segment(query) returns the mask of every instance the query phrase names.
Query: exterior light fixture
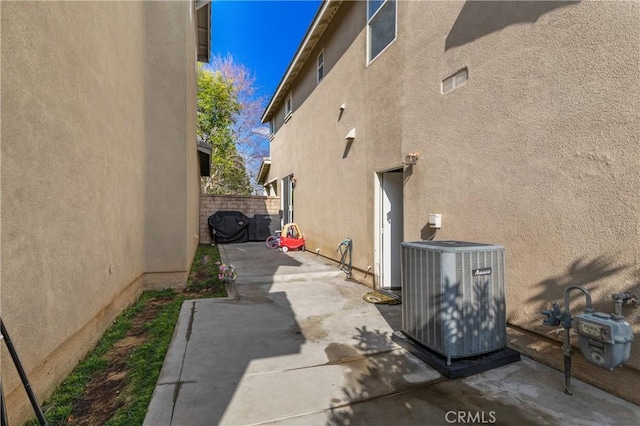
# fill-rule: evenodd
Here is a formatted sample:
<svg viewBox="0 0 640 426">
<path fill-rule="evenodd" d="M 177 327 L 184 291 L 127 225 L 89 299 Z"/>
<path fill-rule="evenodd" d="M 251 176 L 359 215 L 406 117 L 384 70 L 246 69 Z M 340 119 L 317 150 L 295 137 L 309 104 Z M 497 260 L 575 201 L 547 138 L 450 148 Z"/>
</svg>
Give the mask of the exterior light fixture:
<svg viewBox="0 0 640 426">
<path fill-rule="evenodd" d="M 354 128 L 350 130 L 345 137 L 345 140 L 349 142 L 351 142 L 355 139 L 356 133 L 356 132 L 355 128 Z"/>
<path fill-rule="evenodd" d="M 419 157 L 420 153 L 416 151 L 417 152 L 411 152 L 406 154 L 405 159 L 405 165 L 410 166 L 416 165 L 417 161 Z"/>
<path fill-rule="evenodd" d="M 339 108 L 338 122 L 339 121 L 340 121 L 342 117 L 346 107 L 346 105 L 344 102 Z"/>
</svg>

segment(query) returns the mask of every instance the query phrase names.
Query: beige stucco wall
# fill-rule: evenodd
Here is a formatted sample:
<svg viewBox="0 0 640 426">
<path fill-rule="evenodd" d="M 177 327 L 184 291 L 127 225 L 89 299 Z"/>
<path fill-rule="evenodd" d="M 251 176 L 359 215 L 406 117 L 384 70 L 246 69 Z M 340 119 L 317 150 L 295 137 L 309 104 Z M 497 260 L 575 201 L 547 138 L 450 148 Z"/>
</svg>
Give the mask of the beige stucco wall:
<svg viewBox="0 0 640 426">
<path fill-rule="evenodd" d="M 198 184 L 195 129 L 195 86 L 195 29 L 187 2 L 1 2 L 1 34 L 1 234 L 0 311 L 41 403 L 70 371 L 124 308 L 133 302 L 148 282 L 146 272 L 178 272 L 183 279 L 197 245 L 198 221 Z M 0 366 L 12 424 L 33 414 L 4 347 Z"/>
<path fill-rule="evenodd" d="M 315 251 L 320 248 L 320 254 L 335 258 L 338 245 L 346 238 L 353 238 L 354 266 L 365 268 L 372 263 L 373 252 L 372 193 L 374 173 L 370 168 L 373 154 L 366 145 L 367 120 L 366 107 L 367 86 L 361 82 L 365 76 L 364 49 L 364 34 L 353 34 L 355 28 L 365 26 L 366 2 L 346 3 L 327 31 L 327 38 L 337 30 L 337 44 L 343 45 L 342 40 L 353 40 L 351 47 L 340 57 L 341 48 L 333 48 L 333 43 L 319 45 L 310 56 L 311 60 L 305 66 L 293 90 L 294 111 L 287 123 L 280 126 L 270 145 L 272 161 L 268 180 L 283 177 L 293 173 L 296 180 L 294 206 L 294 221 L 299 224 L 304 234 L 308 250 Z M 316 82 L 316 58 L 321 49 L 325 49 L 326 67 L 330 68 L 315 90 L 309 94 Z M 345 158 L 345 136 L 354 126 L 358 135 Z M 339 108 L 344 102 L 347 107 L 340 117 Z M 331 66 L 330 58 L 340 61 Z M 278 115 L 279 119 L 284 117 L 281 109 Z"/>
<path fill-rule="evenodd" d="M 544 14 L 537 5 L 492 17 L 501 29 L 487 34 L 469 34 L 461 19 L 466 12 L 482 20 L 481 8 L 440 3 L 427 9 L 406 4 L 407 13 L 401 14 L 401 28 L 414 28 L 433 14 L 440 18 L 429 21 L 422 44 L 407 35 L 399 45 L 408 71 L 403 74 L 403 151 L 419 150 L 424 154 L 405 188 L 406 238 L 416 239 L 430 212 L 443 213 L 442 238 L 466 238 L 506 244 L 509 255 L 509 318 L 512 323 L 529 328 L 540 323 L 539 311 L 549 300 L 560 299 L 567 284 L 581 284 L 592 290 L 601 310 L 612 310 L 611 292 L 638 290 L 637 266 L 640 253 L 638 226 L 640 211 L 636 201 L 640 188 L 638 160 L 640 129 L 640 116 L 636 105 L 640 92 L 640 80 L 637 73 L 640 57 L 640 4 L 617 2 L 609 4 L 583 2 L 548 8 Z M 469 67 L 469 80 L 463 87 L 441 96 L 439 81 L 463 67 Z M 470 42 L 443 52 L 443 45 L 455 35 Z M 633 364 L 640 369 L 640 356 Z M 413 54 L 419 47 L 423 55 Z"/>
<path fill-rule="evenodd" d="M 195 109 L 189 102 L 195 103 L 195 91 L 187 96 L 189 83 L 195 87 L 195 41 L 194 24 L 184 3 L 179 2 L 149 2 L 145 5 L 147 13 L 145 24 L 148 40 L 146 51 L 147 65 L 146 85 L 157 89 L 145 91 L 147 110 L 146 120 L 147 136 L 146 160 L 147 164 L 146 217 L 146 282 L 149 287 L 167 287 L 185 284 L 187 272 L 197 243 L 198 227 L 197 197 L 194 191 L 199 190 L 197 174 L 197 152 L 192 148 L 195 144 Z M 196 205 L 192 208 L 188 207 L 190 201 Z"/>
<path fill-rule="evenodd" d="M 197 73 L 197 32 L 196 13 L 185 14 L 186 33 L 184 40 L 184 48 L 186 52 L 186 59 L 184 63 L 185 70 L 186 90 L 186 128 L 184 146 L 187 156 L 187 172 L 185 185 L 187 194 L 186 208 L 187 212 L 187 219 L 185 228 L 186 254 L 185 272 L 190 270 L 199 242 L 200 214 L 200 172 L 198 151 L 195 147 L 197 143 Z"/>
<path fill-rule="evenodd" d="M 291 119 L 279 128 L 271 144 L 272 163 L 269 179 L 295 173 L 295 220 L 302 226 L 310 251 L 320 247 L 323 254 L 336 258 L 335 247 L 347 236 L 354 239 L 354 265 L 363 270 L 376 265 L 376 173 L 402 166 L 404 153 L 420 151 L 417 165 L 405 170 L 404 199 L 404 240 L 419 240 L 431 212 L 443 214 L 443 226 L 436 238 L 479 241 L 506 245 L 508 262 L 507 303 L 509 324 L 538 333 L 540 343 L 556 335 L 541 325 L 540 311 L 551 300 L 561 301 L 564 288 L 574 283 L 591 289 L 597 310 L 612 311 L 611 293 L 628 290 L 640 295 L 637 271 L 640 254 L 638 194 L 640 190 L 639 148 L 640 118 L 638 110 L 640 50 L 640 4 L 633 2 L 581 2 L 577 3 L 517 2 L 400 2 L 398 8 L 398 39 L 377 59 L 366 66 L 365 3 L 343 5 L 338 15 L 361 30 L 322 82 L 296 105 Z M 638 401 L 634 388 L 640 367 L 640 339 L 635 340 L 628 368 L 609 373 L 583 371 L 600 386 Z M 465 85 L 443 96 L 440 81 L 466 66 L 470 76 Z M 343 44 L 347 36 L 340 24 L 330 26 L 315 50 Z M 296 84 L 304 88 L 315 75 L 315 51 Z M 624 309 L 637 334 L 640 330 L 640 310 Z M 356 138 L 348 151 L 344 137 L 351 128 L 356 128 Z M 571 309 L 581 312 L 582 300 L 576 295 Z M 535 353 L 541 345 L 531 344 L 525 349 Z M 337 107 L 347 105 L 341 117 Z"/>
</svg>

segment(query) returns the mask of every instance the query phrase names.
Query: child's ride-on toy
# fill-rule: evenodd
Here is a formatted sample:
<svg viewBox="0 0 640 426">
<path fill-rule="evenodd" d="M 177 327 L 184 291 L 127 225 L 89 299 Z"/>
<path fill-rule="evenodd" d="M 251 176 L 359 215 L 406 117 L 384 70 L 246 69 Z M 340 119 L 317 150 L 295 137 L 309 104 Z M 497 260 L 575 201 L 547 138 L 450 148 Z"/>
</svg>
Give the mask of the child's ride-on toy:
<svg viewBox="0 0 640 426">
<path fill-rule="evenodd" d="M 305 251 L 305 240 L 297 224 L 293 223 L 289 223 L 284 225 L 283 231 L 276 231 L 276 236 L 267 237 L 266 244 L 269 249 L 281 248 L 283 252 L 287 252 L 289 250 L 295 250 L 299 249 Z"/>
</svg>

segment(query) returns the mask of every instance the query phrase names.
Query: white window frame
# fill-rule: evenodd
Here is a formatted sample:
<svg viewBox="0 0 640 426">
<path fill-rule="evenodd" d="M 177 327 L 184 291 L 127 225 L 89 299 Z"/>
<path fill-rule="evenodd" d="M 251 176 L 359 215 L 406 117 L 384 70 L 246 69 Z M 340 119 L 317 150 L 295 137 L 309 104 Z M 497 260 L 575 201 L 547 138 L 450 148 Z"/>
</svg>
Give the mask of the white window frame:
<svg viewBox="0 0 640 426">
<path fill-rule="evenodd" d="M 397 38 L 398 28 L 398 0 L 385 0 L 380 5 L 374 14 L 369 18 L 370 0 L 367 0 L 367 6 L 366 10 L 367 16 L 367 47 L 366 51 L 367 61 L 367 66 L 384 53 L 394 42 Z M 391 1 L 393 1 L 395 9 L 394 14 L 394 37 L 375 57 L 371 58 L 371 24 L 376 18 L 379 14 Z"/>
<path fill-rule="evenodd" d="M 452 91 L 465 84 L 468 79 L 469 72 L 467 67 L 466 67 L 459 70 L 452 75 L 442 80 L 441 86 L 441 90 L 442 94 L 446 94 Z"/>
<path fill-rule="evenodd" d="M 272 117 L 272 118 L 269 123 L 270 137 L 272 139 L 275 134 L 275 117 Z"/>
<path fill-rule="evenodd" d="M 293 107 L 292 98 L 292 93 L 289 93 L 289 94 L 285 100 L 284 106 L 285 114 L 285 122 L 286 122 L 291 118 L 292 114 Z"/>
<path fill-rule="evenodd" d="M 324 71 L 324 50 L 320 50 L 322 51 L 318 54 L 316 63 L 317 67 L 317 83 L 319 83 L 323 79 L 325 74 Z"/>
</svg>

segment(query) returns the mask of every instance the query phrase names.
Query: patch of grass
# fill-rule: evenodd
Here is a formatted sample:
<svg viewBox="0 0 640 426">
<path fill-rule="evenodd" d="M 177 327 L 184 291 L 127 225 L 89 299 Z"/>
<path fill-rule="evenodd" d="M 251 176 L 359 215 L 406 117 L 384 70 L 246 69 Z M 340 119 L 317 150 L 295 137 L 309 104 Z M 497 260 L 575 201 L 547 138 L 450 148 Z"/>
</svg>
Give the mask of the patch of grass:
<svg viewBox="0 0 640 426">
<path fill-rule="evenodd" d="M 170 343 L 175 325 L 178 319 L 182 304 L 185 299 L 183 295 L 177 295 L 174 299 L 163 307 L 155 319 L 147 323 L 145 327 L 149 332 L 149 340 L 144 344 L 133 351 L 127 364 L 129 377 L 129 382 L 121 397 L 127 398 L 127 404 L 120 408 L 106 424 L 112 426 L 121 426 L 138 425 L 143 423 L 164 359 Z"/>
<path fill-rule="evenodd" d="M 217 246 L 202 244 L 197 249 L 191 271 L 187 281 L 187 288 L 189 291 L 196 292 L 208 289 L 216 289 L 216 297 L 223 297 L 227 295 L 224 289 L 224 285 L 218 278 L 219 269 L 220 255 Z"/>
<path fill-rule="evenodd" d="M 78 365 L 42 407 L 49 425 L 63 425 L 72 424 L 76 418 L 83 419 L 86 414 L 78 412 L 79 407 L 88 405 L 82 403 L 87 397 L 87 387 L 91 380 L 107 370 L 110 364 L 105 356 L 116 344 L 127 336 L 137 316 L 146 318 L 142 332 L 145 336 L 140 345 L 131 350 L 124 368 L 126 369 L 126 384 L 123 390 L 111 392 L 113 398 L 120 398 L 124 403 L 114 412 L 105 424 L 113 426 L 142 424 L 179 316 L 182 304 L 187 298 L 220 297 L 226 296 L 225 285 L 218 278 L 218 262 L 220 257 L 217 247 L 208 245 L 200 245 L 197 250 L 187 284 L 187 288 L 183 291 L 168 290 L 152 291 L 145 291 L 134 304 L 123 312 L 105 333 L 97 344 Z M 148 318 L 150 305 L 154 305 L 153 314 Z M 38 425 L 37 420 L 33 419 L 27 425 Z"/>
<path fill-rule="evenodd" d="M 58 388 L 42 408 L 49 425 L 65 425 L 73 410 L 74 402 L 83 397 L 87 384 L 94 375 L 108 367 L 108 362 L 103 356 L 115 343 L 124 337 L 131 326 L 131 319 L 143 309 L 146 302 L 152 296 L 151 292 L 145 292 L 133 306 L 124 311 L 102 337 L 93 350 L 88 353 L 84 360 L 80 362 L 72 372 Z M 32 420 L 28 425 L 38 425 L 37 420 Z"/>
</svg>

